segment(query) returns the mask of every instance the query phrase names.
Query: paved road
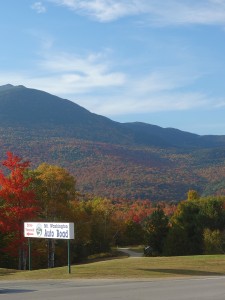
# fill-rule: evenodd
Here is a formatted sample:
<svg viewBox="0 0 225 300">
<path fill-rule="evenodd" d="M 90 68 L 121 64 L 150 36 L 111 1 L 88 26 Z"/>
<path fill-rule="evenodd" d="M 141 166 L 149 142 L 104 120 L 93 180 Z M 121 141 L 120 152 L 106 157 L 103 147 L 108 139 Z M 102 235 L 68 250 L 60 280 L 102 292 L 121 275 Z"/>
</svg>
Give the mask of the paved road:
<svg viewBox="0 0 225 300">
<path fill-rule="evenodd" d="M 117 248 L 117 250 L 118 250 L 125 253 L 125 254 L 129 255 L 130 258 L 135 257 L 143 257 L 143 253 L 136 252 L 131 250 L 128 248 Z"/>
<path fill-rule="evenodd" d="M 209 300 L 225 300 L 225 277 L 214 277 L 212 278 L 180 279 L 152 280 L 138 280 L 70 280 L 66 281 L 58 280 L 36 281 L 0 281 L 0 299 L 9 300 L 60 300 L 117 300 L 115 299 L 124 300 Z"/>
</svg>

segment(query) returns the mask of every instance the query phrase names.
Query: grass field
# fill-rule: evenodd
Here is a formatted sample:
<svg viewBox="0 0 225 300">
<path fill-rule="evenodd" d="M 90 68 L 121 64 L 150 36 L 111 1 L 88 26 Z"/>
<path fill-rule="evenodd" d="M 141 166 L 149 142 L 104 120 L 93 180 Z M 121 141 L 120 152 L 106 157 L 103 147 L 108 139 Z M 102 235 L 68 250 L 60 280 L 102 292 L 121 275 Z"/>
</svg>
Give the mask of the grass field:
<svg viewBox="0 0 225 300">
<path fill-rule="evenodd" d="M 121 278 L 128 279 L 147 278 L 151 279 L 156 278 L 181 277 L 194 276 L 212 276 L 225 275 L 225 255 L 212 255 L 210 256 L 197 256 L 175 257 L 154 257 L 132 258 L 124 258 L 94 262 L 86 264 L 74 265 L 71 268 L 71 274 L 68 274 L 68 268 L 66 267 L 29 271 L 21 271 L 0 269 L 0 280 L 47 279 L 55 279 L 92 278 L 110 278 Z"/>
</svg>

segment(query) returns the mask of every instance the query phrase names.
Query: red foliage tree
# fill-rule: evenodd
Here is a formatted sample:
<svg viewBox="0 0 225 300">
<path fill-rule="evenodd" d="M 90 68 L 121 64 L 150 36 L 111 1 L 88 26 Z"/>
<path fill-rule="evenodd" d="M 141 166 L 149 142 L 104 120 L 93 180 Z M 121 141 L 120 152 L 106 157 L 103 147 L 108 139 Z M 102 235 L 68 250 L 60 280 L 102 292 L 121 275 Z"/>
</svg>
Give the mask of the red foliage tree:
<svg viewBox="0 0 225 300">
<path fill-rule="evenodd" d="M 22 269 L 23 264 L 25 240 L 23 234 L 23 222 L 32 220 L 38 211 L 37 204 L 34 192 L 30 188 L 30 186 L 32 179 L 28 177 L 26 171 L 30 165 L 29 161 L 23 162 L 21 158 L 12 154 L 12 153 L 8 151 L 6 160 L 2 162 L 2 165 L 8 169 L 7 175 L 4 174 L 2 170 L 0 170 L 0 198 L 2 202 L 2 206 L 0 206 L 0 226 L 1 232 L 7 234 L 8 240 L 7 250 L 5 249 L 9 255 L 19 258 L 19 269 Z"/>
</svg>

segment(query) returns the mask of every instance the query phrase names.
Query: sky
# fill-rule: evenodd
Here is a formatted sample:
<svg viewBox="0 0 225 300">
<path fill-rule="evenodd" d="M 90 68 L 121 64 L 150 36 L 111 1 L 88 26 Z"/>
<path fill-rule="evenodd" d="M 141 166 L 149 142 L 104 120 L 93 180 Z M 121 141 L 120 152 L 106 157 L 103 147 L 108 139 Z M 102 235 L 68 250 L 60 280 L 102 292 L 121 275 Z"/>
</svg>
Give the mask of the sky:
<svg viewBox="0 0 225 300">
<path fill-rule="evenodd" d="M 8 0 L 0 2 L 0 85 L 8 84 L 21 85 L 31 88 L 42 90 L 74 102 L 93 112 L 122 123 L 139 121 L 160 126 L 165 128 L 170 127 L 202 135 L 225 135 L 225 0 L 44 0 L 40 1 L 26 0 Z"/>
</svg>

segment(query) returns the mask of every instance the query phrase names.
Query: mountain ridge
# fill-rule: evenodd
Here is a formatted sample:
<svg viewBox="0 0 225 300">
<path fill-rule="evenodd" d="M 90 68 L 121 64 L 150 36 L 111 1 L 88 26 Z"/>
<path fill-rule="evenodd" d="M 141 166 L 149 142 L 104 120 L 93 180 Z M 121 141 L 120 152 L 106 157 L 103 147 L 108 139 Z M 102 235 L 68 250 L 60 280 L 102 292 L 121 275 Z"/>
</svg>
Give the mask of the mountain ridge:
<svg viewBox="0 0 225 300">
<path fill-rule="evenodd" d="M 120 123 L 90 112 L 72 101 L 58 97 L 42 91 L 8 84 L 0 87 L 0 159 L 4 159 L 6 151 L 11 151 L 25 159 L 30 160 L 33 168 L 44 162 L 60 165 L 68 169 L 76 178 L 78 188 L 81 192 L 115 199 L 149 199 L 155 201 L 163 200 L 168 201 L 177 201 L 185 199 L 188 189 L 196 189 L 202 195 L 225 193 L 225 180 L 224 176 L 225 166 L 225 136 L 214 136 L 210 135 L 202 136 L 172 128 L 163 128 L 159 126 L 140 122 Z"/>
<path fill-rule="evenodd" d="M 69 131 L 64 130 L 63 135 L 68 135 L 77 138 L 81 138 L 94 141 L 115 143 L 118 144 L 131 144 L 147 146 L 178 147 L 217 147 L 225 144 L 225 136 L 202 136 L 172 128 L 163 128 L 159 126 L 140 122 L 120 123 L 103 116 L 91 112 L 77 104 L 69 100 L 61 98 L 39 90 L 27 88 L 21 85 L 15 86 L 9 84 L 0 87 L 0 126 L 13 125 L 11 124 L 26 126 L 30 128 L 40 126 L 67 126 Z M 79 128 L 80 134 L 75 128 Z"/>
</svg>

